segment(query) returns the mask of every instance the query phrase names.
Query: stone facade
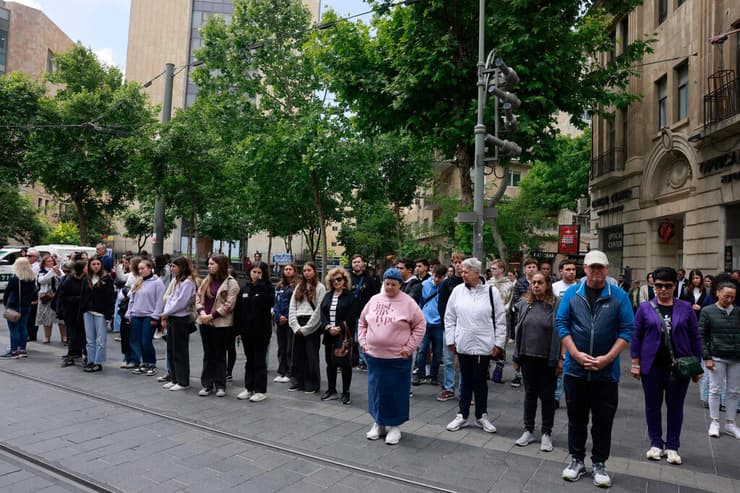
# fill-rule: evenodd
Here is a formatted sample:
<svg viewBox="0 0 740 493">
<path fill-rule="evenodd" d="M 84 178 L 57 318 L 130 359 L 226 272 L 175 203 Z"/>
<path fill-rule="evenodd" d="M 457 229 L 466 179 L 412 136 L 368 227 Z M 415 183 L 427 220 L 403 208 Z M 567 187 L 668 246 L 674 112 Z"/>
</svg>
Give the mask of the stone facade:
<svg viewBox="0 0 740 493">
<path fill-rule="evenodd" d="M 740 31 L 740 4 L 735 0 L 646 0 L 623 18 L 615 21 L 616 54 L 603 54 L 601 62 L 623 51 L 626 44 L 646 36 L 655 36 L 654 52 L 644 58 L 638 75 L 630 80 L 629 91 L 642 95 L 642 99 L 625 110 L 617 110 L 614 123 L 595 117 L 593 125 L 593 157 L 591 175 L 591 225 L 597 236 L 590 247 L 603 249 L 609 254 L 613 276 L 626 266 L 632 267 L 632 278 L 642 280 L 650 270 L 662 265 L 704 270 L 705 275 L 740 266 L 740 122 Z M 710 42 L 710 37 L 728 32 L 717 42 Z"/>
</svg>

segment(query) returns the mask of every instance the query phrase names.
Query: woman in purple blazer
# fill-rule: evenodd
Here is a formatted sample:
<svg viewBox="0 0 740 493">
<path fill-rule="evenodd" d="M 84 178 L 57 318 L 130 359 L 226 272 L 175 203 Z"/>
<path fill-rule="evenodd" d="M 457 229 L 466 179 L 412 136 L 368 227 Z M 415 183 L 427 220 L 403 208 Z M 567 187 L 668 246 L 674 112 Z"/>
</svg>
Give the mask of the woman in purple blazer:
<svg viewBox="0 0 740 493">
<path fill-rule="evenodd" d="M 658 460 L 667 455 L 667 462 L 681 465 L 682 459 L 678 453 L 683 417 L 684 402 L 690 379 L 677 376 L 671 370 L 672 358 L 663 333 L 667 329 L 675 358 L 694 355 L 701 361 L 702 347 L 696 318 L 690 303 L 673 297 L 674 288 L 677 282 L 677 272 L 670 267 L 659 267 L 653 274 L 656 297 L 652 300 L 641 303 L 635 315 L 635 327 L 631 343 L 631 375 L 642 382 L 645 400 L 645 411 L 649 438 L 652 445 L 645 455 L 649 460 Z M 667 434 L 664 442 L 662 428 L 662 408 L 664 399 L 667 407 Z M 696 383 L 701 375 L 692 378 Z"/>
</svg>

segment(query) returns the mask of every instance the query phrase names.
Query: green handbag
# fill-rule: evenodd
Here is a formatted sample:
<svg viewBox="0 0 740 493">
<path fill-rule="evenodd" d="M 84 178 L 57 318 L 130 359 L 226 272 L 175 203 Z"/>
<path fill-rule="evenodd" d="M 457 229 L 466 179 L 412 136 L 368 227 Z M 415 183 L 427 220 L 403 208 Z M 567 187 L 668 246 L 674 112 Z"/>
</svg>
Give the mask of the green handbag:
<svg viewBox="0 0 740 493">
<path fill-rule="evenodd" d="M 663 328 L 664 339 L 669 352 L 672 364 L 671 365 L 671 369 L 674 375 L 681 378 L 687 379 L 703 373 L 703 369 L 698 359 L 694 356 L 687 356 L 676 358 L 673 349 L 673 345 L 664 320 L 657 306 L 651 301 L 650 304 L 658 317 L 661 321 Z"/>
</svg>

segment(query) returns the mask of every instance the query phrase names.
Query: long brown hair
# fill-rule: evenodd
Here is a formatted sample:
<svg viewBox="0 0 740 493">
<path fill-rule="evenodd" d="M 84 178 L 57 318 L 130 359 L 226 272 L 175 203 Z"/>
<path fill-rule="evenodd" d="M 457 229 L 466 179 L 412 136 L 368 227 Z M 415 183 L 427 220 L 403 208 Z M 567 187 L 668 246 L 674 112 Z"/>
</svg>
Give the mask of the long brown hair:
<svg viewBox="0 0 740 493">
<path fill-rule="evenodd" d="M 313 269 L 315 274 L 312 280 L 307 280 L 302 276 L 295 289 L 294 294 L 296 301 L 301 302 L 305 299 L 314 302 L 316 301 L 316 291 L 318 283 L 319 283 L 317 266 L 312 262 L 306 262 L 303 267 L 308 266 Z"/>
<path fill-rule="evenodd" d="M 539 275 L 543 277 L 545 284 L 545 288 L 544 299 L 542 300 L 545 305 L 554 306 L 555 302 L 555 297 L 553 293 L 551 281 L 549 277 L 540 271 L 538 271 L 533 274 L 532 279 L 534 279 L 534 276 Z M 535 296 L 531 290 L 532 284 L 530 280 L 530 285 L 528 290 L 522 297 L 530 305 L 534 304 L 537 300 Z"/>
<path fill-rule="evenodd" d="M 280 280 L 278 284 L 278 288 L 284 288 L 289 286 L 294 289 L 298 281 L 298 273 L 296 267 L 293 263 L 288 263 L 282 267 Z M 289 266 L 293 268 L 294 274 L 293 278 L 288 278 L 285 274 L 285 268 Z"/>
<path fill-rule="evenodd" d="M 201 295 L 211 298 L 211 293 L 209 287 L 211 282 L 215 281 L 222 284 L 230 275 L 229 269 L 230 265 L 229 259 L 224 254 L 214 254 L 209 257 L 209 261 L 212 260 L 216 263 L 218 268 L 216 274 L 211 274 L 210 271 L 201 284 L 199 290 Z"/>
</svg>

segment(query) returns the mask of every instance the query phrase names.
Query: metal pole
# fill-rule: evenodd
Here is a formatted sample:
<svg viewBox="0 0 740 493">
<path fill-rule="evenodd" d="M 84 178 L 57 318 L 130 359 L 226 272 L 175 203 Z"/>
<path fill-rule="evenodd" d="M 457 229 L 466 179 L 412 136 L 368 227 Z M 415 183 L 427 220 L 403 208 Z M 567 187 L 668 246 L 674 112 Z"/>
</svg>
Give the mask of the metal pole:
<svg viewBox="0 0 740 493">
<path fill-rule="evenodd" d="M 483 203 L 485 182 L 484 174 L 485 144 L 486 128 L 483 122 L 486 92 L 484 71 L 485 67 L 485 0 L 479 0 L 479 20 L 478 93 L 477 123 L 475 127 L 475 158 L 473 182 L 474 190 L 474 212 L 476 220 L 474 225 L 473 248 L 473 256 L 482 261 L 486 260 L 483 244 Z"/>
<path fill-rule="evenodd" d="M 165 205 L 160 195 L 155 201 L 154 220 L 154 232 L 156 240 L 153 244 L 152 252 L 154 256 L 162 255 L 164 252 L 163 246 L 164 240 Z M 173 89 L 174 67 L 173 63 L 167 63 L 165 70 L 165 78 L 162 113 L 162 124 L 167 122 L 171 119 Z"/>
</svg>

